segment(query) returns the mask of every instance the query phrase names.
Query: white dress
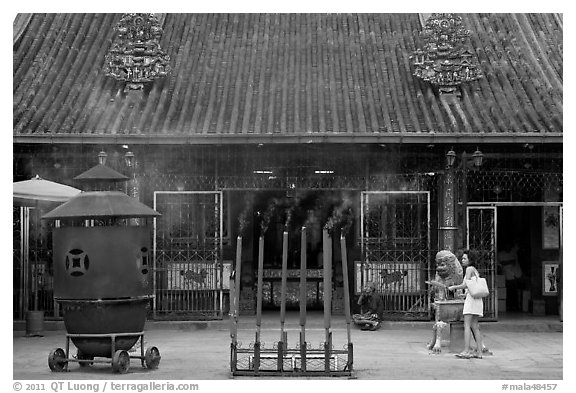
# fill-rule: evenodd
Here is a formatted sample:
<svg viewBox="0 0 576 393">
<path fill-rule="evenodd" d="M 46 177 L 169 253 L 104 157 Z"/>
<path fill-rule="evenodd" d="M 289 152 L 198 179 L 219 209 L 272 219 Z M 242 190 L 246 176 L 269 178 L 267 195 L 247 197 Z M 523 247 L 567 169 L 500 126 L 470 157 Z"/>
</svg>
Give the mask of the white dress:
<svg viewBox="0 0 576 393">
<path fill-rule="evenodd" d="M 481 317 L 483 316 L 483 298 L 473 298 L 466 288 L 466 296 L 463 310 L 463 314 L 468 314 L 477 315 Z M 474 270 L 475 276 L 472 277 L 472 279 L 476 279 L 479 275 L 476 269 Z"/>
</svg>

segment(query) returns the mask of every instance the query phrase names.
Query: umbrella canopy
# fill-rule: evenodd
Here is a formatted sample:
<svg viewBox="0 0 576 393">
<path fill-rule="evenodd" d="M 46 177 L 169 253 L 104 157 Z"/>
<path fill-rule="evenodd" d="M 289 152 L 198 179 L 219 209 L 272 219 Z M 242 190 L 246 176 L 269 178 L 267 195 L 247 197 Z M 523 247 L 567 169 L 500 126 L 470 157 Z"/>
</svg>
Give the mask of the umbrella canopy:
<svg viewBox="0 0 576 393">
<path fill-rule="evenodd" d="M 84 192 L 71 199 L 43 216 L 42 219 L 65 219 L 80 218 L 84 219 L 99 218 L 111 218 L 109 217 L 122 218 L 153 217 L 161 216 L 161 214 L 143 204 L 136 199 L 118 191 L 97 191 L 93 192 Z"/>
<path fill-rule="evenodd" d="M 41 203 L 60 203 L 68 201 L 71 198 L 81 193 L 81 190 L 63 184 L 57 183 L 43 179 L 36 175 L 37 176 L 29 180 L 17 182 L 13 182 L 13 199 L 15 204 L 27 206 L 35 206 Z"/>
</svg>

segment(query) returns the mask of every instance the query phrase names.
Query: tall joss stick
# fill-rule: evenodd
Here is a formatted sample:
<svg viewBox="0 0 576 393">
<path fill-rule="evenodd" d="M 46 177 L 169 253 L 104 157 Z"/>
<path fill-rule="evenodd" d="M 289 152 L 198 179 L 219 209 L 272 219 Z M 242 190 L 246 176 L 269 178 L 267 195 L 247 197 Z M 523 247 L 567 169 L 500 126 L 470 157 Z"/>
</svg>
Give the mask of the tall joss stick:
<svg viewBox="0 0 576 393">
<path fill-rule="evenodd" d="M 349 290 L 347 258 L 347 252 L 345 236 L 341 233 L 340 241 L 341 245 L 342 263 L 343 282 L 344 294 L 344 308 L 345 316 L 347 327 L 347 335 L 348 343 L 351 343 L 351 333 L 350 329 L 351 321 L 351 316 L 349 300 Z"/>
<path fill-rule="evenodd" d="M 331 240 L 327 229 L 323 229 L 323 272 L 324 280 L 323 278 L 324 288 L 324 325 L 326 336 L 326 342 L 329 342 L 329 332 L 331 321 L 331 303 L 332 281 L 332 268 L 331 264 L 332 260 L 332 249 L 330 240 Z"/>
<path fill-rule="evenodd" d="M 300 281 L 300 316 L 301 338 L 301 344 L 305 343 L 305 335 L 306 313 L 307 288 L 306 283 L 306 270 L 307 266 L 306 243 L 306 227 L 302 227 L 301 236 L 301 246 Z"/>
<path fill-rule="evenodd" d="M 261 344 L 260 340 L 261 334 L 262 305 L 263 285 L 263 270 L 264 248 L 264 238 L 262 234 L 259 238 L 259 245 L 257 281 L 257 295 L 256 318 L 256 323 L 257 327 L 254 348 L 254 355 L 253 366 L 256 373 L 258 373 L 260 368 L 260 349 Z"/>
<path fill-rule="evenodd" d="M 235 316 L 235 308 L 236 310 L 235 301 L 235 273 L 233 270 L 230 277 L 230 305 L 229 309 L 230 331 L 230 336 L 232 340 L 232 346 L 235 346 L 237 340 Z"/>
<path fill-rule="evenodd" d="M 241 267 L 241 238 L 239 235 L 237 239 L 236 264 L 235 268 L 232 272 L 230 279 L 230 333 L 232 341 L 232 346 L 235 346 L 237 341 L 237 328 L 239 308 L 239 300 L 240 284 L 239 280 Z"/>
<path fill-rule="evenodd" d="M 287 280 L 287 270 L 288 248 L 288 232 L 284 230 L 283 235 L 283 240 L 282 261 L 281 284 L 281 313 L 280 317 L 281 327 L 281 332 L 280 341 L 284 342 L 284 329 L 286 309 L 286 302 Z"/>
<path fill-rule="evenodd" d="M 258 268 L 257 279 L 257 308 L 256 323 L 257 327 L 256 338 L 256 342 L 260 342 L 260 336 L 262 313 L 263 279 L 263 270 L 264 248 L 264 237 L 260 235 L 259 240 Z"/>
<path fill-rule="evenodd" d="M 239 313 L 240 296 L 241 288 L 241 265 L 242 243 L 242 237 L 238 235 L 237 240 L 237 244 L 236 255 L 235 290 L 235 320 L 237 324 Z"/>
</svg>

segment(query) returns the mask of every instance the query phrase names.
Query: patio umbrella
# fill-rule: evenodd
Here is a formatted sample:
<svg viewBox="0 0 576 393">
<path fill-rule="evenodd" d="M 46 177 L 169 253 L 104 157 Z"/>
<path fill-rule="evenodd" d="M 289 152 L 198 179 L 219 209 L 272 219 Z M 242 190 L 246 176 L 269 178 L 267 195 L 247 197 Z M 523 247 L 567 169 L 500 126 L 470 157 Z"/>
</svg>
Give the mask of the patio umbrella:
<svg viewBox="0 0 576 393">
<path fill-rule="evenodd" d="M 15 206 L 32 207 L 42 207 L 47 208 L 67 201 L 71 198 L 81 193 L 81 190 L 62 184 L 46 180 L 37 175 L 33 178 L 25 181 L 13 182 L 13 202 Z M 34 310 L 37 310 L 38 294 L 34 281 L 32 290 L 34 297 Z M 29 237 L 28 230 L 24 230 L 23 236 Z M 23 254 L 27 254 L 29 250 L 22 250 Z"/>
<path fill-rule="evenodd" d="M 13 183 L 13 201 L 15 205 L 26 206 L 37 206 L 43 203 L 62 203 L 79 194 L 82 191 L 73 187 L 43 179 L 36 175 L 35 177 L 29 180 L 21 181 Z"/>
</svg>

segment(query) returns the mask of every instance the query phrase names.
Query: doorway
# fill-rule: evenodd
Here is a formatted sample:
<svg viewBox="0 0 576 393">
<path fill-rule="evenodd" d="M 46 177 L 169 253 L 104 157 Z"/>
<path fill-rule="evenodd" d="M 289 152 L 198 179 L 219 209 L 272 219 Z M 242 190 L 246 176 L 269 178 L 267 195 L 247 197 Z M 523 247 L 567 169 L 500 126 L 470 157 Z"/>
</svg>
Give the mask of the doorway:
<svg viewBox="0 0 576 393">
<path fill-rule="evenodd" d="M 561 207 L 557 204 L 543 204 L 541 205 L 515 205 L 498 207 L 497 242 L 498 246 L 497 259 L 497 267 L 500 310 L 509 314 L 522 313 L 537 315 L 559 315 L 559 300 L 561 296 L 561 278 L 557 271 L 561 265 L 562 232 L 561 227 Z"/>
<path fill-rule="evenodd" d="M 534 229 L 530 221 L 541 211 L 541 207 L 535 206 L 505 206 L 498 208 L 497 242 L 498 246 L 497 258 L 497 271 L 499 290 L 499 311 L 510 313 L 529 312 L 531 297 L 532 266 L 534 265 L 532 244 L 531 240 Z"/>
<path fill-rule="evenodd" d="M 467 248 L 481 251 L 481 275 L 485 275 L 493 289 L 485 305 L 485 317 L 496 318 L 503 313 L 509 314 L 558 315 L 561 309 L 562 287 L 562 202 L 496 202 L 494 203 L 469 203 L 467 210 Z"/>
</svg>

